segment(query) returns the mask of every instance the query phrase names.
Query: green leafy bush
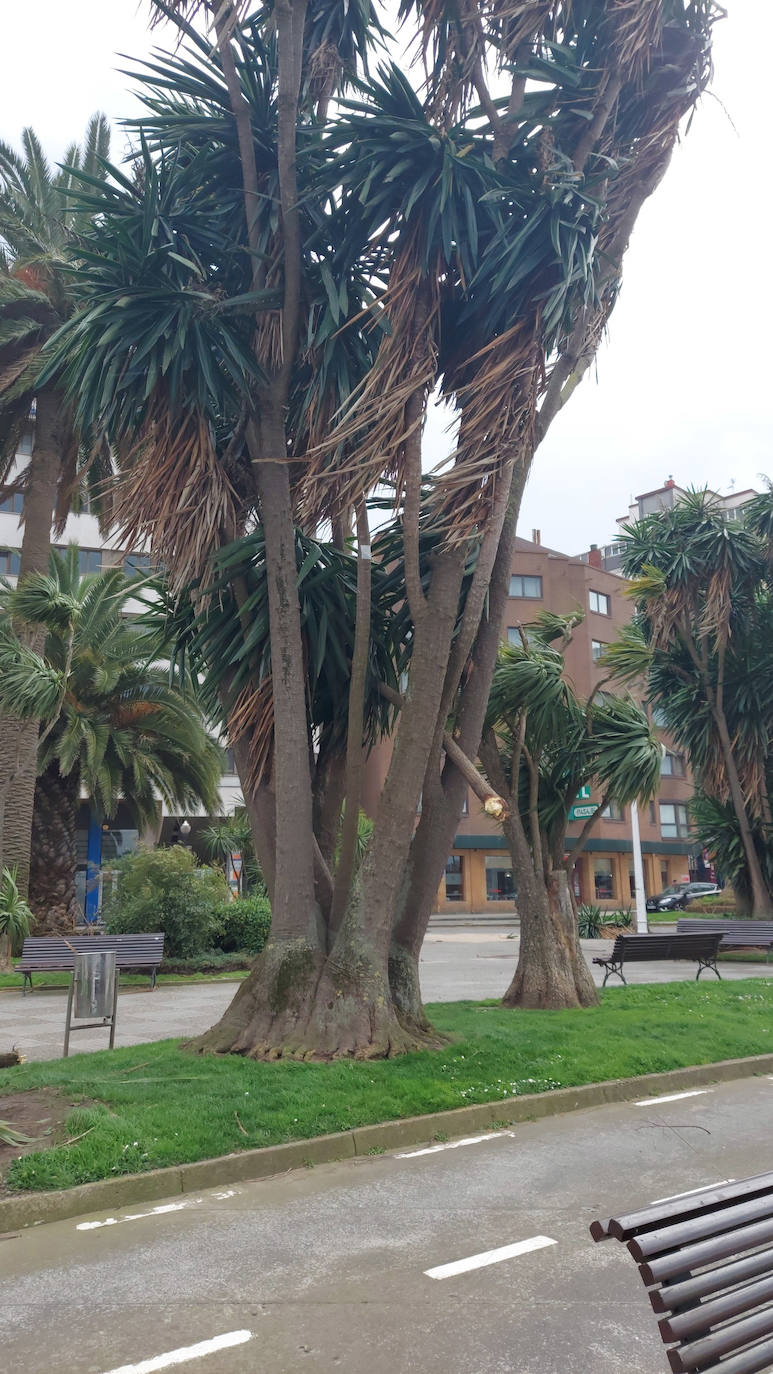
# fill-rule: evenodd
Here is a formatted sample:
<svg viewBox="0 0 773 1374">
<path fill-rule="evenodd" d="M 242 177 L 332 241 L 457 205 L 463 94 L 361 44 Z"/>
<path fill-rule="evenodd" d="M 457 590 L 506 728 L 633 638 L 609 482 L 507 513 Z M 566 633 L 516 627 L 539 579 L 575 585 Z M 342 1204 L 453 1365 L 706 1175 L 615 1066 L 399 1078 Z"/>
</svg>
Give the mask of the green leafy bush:
<svg viewBox="0 0 773 1374">
<path fill-rule="evenodd" d="M 245 952 L 226 953 L 218 949 L 214 949 L 193 957 L 183 958 L 164 958 L 158 971 L 163 974 L 189 975 L 198 974 L 219 974 L 251 969 L 255 957 Z"/>
<path fill-rule="evenodd" d="M 583 903 L 578 910 L 578 926 L 580 938 L 595 939 L 600 937 L 603 921 L 601 907 Z"/>
<path fill-rule="evenodd" d="M 17 953 L 25 937 L 29 935 L 33 917 L 31 910 L 20 894 L 17 883 L 17 868 L 3 868 L 0 877 L 0 937 L 6 937 L 11 953 Z"/>
<path fill-rule="evenodd" d="M 270 930 L 271 910 L 268 898 L 261 896 L 251 896 L 229 902 L 219 909 L 217 916 L 218 927 L 215 933 L 215 945 L 224 952 L 246 951 L 254 955 L 259 954 L 267 942 Z"/>
<path fill-rule="evenodd" d="M 619 928 L 630 928 L 633 924 L 633 915 L 631 907 L 611 912 L 604 912 L 602 924 L 608 926 Z"/>
<path fill-rule="evenodd" d="M 117 861 L 111 868 L 119 874 L 116 888 L 103 904 L 102 913 L 107 933 L 140 933 L 163 930 L 165 936 L 165 954 L 170 958 L 196 956 L 211 948 L 227 889 L 223 875 L 214 869 L 197 867 L 198 861 L 193 851 L 181 846 L 164 849 L 141 848 Z"/>
</svg>

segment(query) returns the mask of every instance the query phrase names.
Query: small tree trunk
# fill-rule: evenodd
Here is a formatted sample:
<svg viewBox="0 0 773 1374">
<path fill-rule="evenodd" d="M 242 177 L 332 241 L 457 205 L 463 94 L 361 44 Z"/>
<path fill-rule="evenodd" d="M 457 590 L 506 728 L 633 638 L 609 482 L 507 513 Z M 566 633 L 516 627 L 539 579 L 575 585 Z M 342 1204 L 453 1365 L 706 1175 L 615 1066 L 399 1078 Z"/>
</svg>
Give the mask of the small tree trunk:
<svg viewBox="0 0 773 1374">
<path fill-rule="evenodd" d="M 35 805 L 32 836 L 29 903 L 36 919 L 34 935 L 71 934 L 79 914 L 76 893 L 76 867 L 77 863 L 76 828 L 80 781 L 75 773 L 63 778 L 56 763 L 51 763 L 39 779 L 35 791 Z"/>
<path fill-rule="evenodd" d="M 569 1007 L 586 1007 L 598 1004 L 598 996 L 592 977 L 581 950 L 564 870 L 552 870 L 546 880 L 533 863 L 529 848 L 517 818 L 513 818 L 505 827 L 517 882 L 520 923 L 520 946 L 518 962 L 514 977 L 503 999 L 503 1006 L 533 1009 L 559 1009 Z"/>
<path fill-rule="evenodd" d="M 750 823 L 736 764 L 734 752 L 724 712 L 714 705 L 713 712 L 723 753 L 732 803 L 737 819 L 745 853 L 749 880 L 752 919 L 768 919 L 773 909 L 773 900 L 765 882 Z"/>
</svg>

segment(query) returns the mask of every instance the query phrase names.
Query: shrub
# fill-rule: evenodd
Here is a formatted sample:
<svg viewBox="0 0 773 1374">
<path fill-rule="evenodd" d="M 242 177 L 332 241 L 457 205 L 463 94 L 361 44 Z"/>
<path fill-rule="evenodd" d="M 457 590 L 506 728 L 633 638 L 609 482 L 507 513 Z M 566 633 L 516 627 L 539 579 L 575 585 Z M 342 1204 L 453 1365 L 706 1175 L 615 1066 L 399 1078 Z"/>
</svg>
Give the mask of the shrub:
<svg viewBox="0 0 773 1374">
<path fill-rule="evenodd" d="M 583 903 L 578 910 L 578 926 L 580 938 L 595 939 L 600 937 L 603 921 L 601 907 Z"/>
<path fill-rule="evenodd" d="M 186 958 L 164 958 L 159 969 L 159 973 L 183 975 L 225 973 L 251 969 L 254 960 L 252 955 L 242 952 L 227 953 L 214 949 L 197 956 Z"/>
<path fill-rule="evenodd" d="M 17 867 L 3 868 L 0 877 L 0 938 L 4 938 L 7 942 L 6 948 L 15 953 L 20 949 L 23 939 L 29 934 L 33 916 L 29 907 L 20 894 L 17 883 Z"/>
<path fill-rule="evenodd" d="M 619 928 L 630 928 L 633 924 L 633 915 L 631 907 L 629 907 L 612 912 L 605 912 L 603 916 L 603 925 L 606 925 Z"/>
<path fill-rule="evenodd" d="M 103 904 L 102 914 L 108 933 L 137 933 L 163 931 L 165 935 L 165 954 L 171 958 L 196 956 L 211 948 L 221 909 L 227 889 L 223 875 L 214 869 L 198 869 L 196 855 L 182 845 L 166 849 L 141 848 L 117 861 L 111 868 L 119 873 L 116 888 Z"/>
<path fill-rule="evenodd" d="M 246 951 L 254 955 L 260 954 L 268 939 L 271 921 L 271 910 L 268 898 L 261 896 L 251 896 L 230 901 L 218 910 L 215 945 L 224 952 Z"/>
</svg>

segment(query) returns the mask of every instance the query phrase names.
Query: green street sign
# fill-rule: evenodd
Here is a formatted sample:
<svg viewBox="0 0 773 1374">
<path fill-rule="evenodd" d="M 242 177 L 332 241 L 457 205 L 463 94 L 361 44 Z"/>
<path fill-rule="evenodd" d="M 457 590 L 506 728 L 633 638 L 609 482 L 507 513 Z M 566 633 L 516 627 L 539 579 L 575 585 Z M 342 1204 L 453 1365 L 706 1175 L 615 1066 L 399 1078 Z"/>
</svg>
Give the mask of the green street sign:
<svg viewBox="0 0 773 1374">
<path fill-rule="evenodd" d="M 589 803 L 591 804 L 574 805 L 570 808 L 569 817 L 569 821 L 581 820 L 585 820 L 594 815 L 598 808 L 598 803 Z"/>
<path fill-rule="evenodd" d="M 591 788 L 590 783 L 581 787 L 578 792 L 576 799 L 576 801 L 589 801 L 591 796 Z"/>
</svg>

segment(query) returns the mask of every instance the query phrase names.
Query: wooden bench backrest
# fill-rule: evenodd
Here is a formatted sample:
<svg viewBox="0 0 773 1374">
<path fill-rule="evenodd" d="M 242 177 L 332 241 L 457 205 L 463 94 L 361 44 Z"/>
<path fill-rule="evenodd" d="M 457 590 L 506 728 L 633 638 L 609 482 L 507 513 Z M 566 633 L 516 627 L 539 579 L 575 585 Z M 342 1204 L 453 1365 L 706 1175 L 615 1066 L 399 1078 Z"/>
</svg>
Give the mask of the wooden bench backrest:
<svg viewBox="0 0 773 1374">
<path fill-rule="evenodd" d="M 616 960 L 631 961 L 645 961 L 649 959 L 695 959 L 715 955 L 722 938 L 721 932 L 705 934 L 647 935 L 620 935 L 616 937 L 611 957 Z"/>
<path fill-rule="evenodd" d="M 734 936 L 743 941 L 756 937 L 760 939 L 763 943 L 773 939 L 773 922 L 753 921 L 720 920 L 695 918 L 678 918 L 677 923 L 677 933 L 712 933 L 717 930 L 724 936 Z"/>
<path fill-rule="evenodd" d="M 655 1312 L 661 1315 L 659 1326 L 673 1374 L 726 1370 L 744 1374 L 770 1369 L 773 1364 L 773 1193 L 773 1173 L 710 1188 L 690 1196 L 590 1225 L 595 1241 L 613 1238 L 623 1241 L 637 1262 Z"/>
<path fill-rule="evenodd" d="M 156 933 L 122 935 L 68 936 L 66 941 L 61 937 L 27 937 L 24 941 L 18 967 L 22 969 L 46 968 L 66 970 L 73 967 L 74 951 L 87 953 L 108 950 L 116 950 L 116 967 L 157 966 L 163 960 L 164 933 Z"/>
</svg>

